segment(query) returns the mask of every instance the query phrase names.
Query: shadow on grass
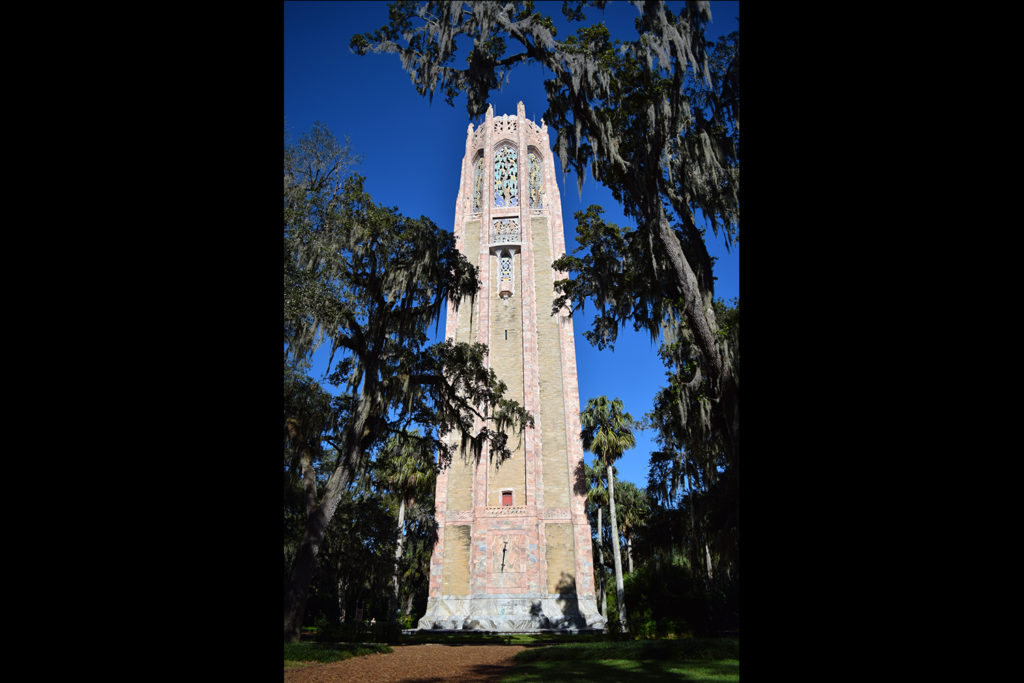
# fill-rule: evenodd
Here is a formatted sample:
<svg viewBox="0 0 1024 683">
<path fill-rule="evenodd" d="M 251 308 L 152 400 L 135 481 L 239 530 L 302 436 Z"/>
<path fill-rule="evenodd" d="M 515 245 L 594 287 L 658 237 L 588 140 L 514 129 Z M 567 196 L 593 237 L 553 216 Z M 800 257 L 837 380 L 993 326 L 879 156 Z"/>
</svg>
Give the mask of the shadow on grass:
<svg viewBox="0 0 1024 683">
<path fill-rule="evenodd" d="M 725 681 L 739 681 L 739 663 L 735 660 L 694 661 L 690 660 L 599 660 L 595 661 L 543 661 L 519 664 L 500 679 L 505 683 L 521 683 L 571 681 L 619 681 L 630 680 L 659 681 L 690 681 L 702 683 L 721 683 Z"/>
<path fill-rule="evenodd" d="M 686 639 L 682 640 L 615 642 L 570 644 L 527 650 L 516 655 L 516 668 L 501 680 L 511 683 L 518 683 L 579 680 L 598 681 L 617 681 L 635 679 L 661 681 L 676 680 L 714 682 L 739 681 L 738 639 Z"/>
<path fill-rule="evenodd" d="M 554 660 L 560 661 L 573 660 L 627 659 L 640 660 L 701 660 L 738 659 L 739 655 L 738 639 L 689 639 L 678 639 L 626 641 L 605 640 L 586 643 L 566 643 L 558 647 L 547 647 L 520 653 L 516 660 L 524 663 L 533 661 Z"/>
</svg>

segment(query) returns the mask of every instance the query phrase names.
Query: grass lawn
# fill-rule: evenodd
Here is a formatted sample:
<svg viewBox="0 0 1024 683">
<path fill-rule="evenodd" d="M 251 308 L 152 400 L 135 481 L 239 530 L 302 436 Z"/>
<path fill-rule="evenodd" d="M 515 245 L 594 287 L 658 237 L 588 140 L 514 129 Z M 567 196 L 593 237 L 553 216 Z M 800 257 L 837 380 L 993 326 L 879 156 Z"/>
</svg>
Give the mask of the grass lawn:
<svg viewBox="0 0 1024 683">
<path fill-rule="evenodd" d="M 619 681 L 639 678 L 643 680 L 666 681 L 739 682 L 738 638 L 723 639 L 698 639 L 596 642 L 592 643 L 568 643 L 560 645 L 531 648 L 517 655 L 515 672 L 502 679 L 502 683 L 516 683 L 560 681 Z"/>
<path fill-rule="evenodd" d="M 339 661 L 352 657 L 377 653 L 389 653 L 393 651 L 388 645 L 376 643 L 335 643 L 300 642 L 296 643 L 284 643 L 284 665 L 285 669 L 316 663 L 326 663 Z"/>
</svg>

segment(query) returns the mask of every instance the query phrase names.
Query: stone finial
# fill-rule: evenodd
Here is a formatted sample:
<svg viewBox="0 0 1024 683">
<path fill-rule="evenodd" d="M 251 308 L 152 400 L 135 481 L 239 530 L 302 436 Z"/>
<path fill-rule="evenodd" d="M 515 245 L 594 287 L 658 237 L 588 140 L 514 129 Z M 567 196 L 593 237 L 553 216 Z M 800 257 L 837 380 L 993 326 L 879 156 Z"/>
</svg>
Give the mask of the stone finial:
<svg viewBox="0 0 1024 683">
<path fill-rule="evenodd" d="M 493 118 L 493 105 L 489 104 L 486 112 L 485 117 L 488 121 L 489 120 Z"/>
<path fill-rule="evenodd" d="M 517 105 L 517 116 L 520 118 L 525 118 L 525 107 L 523 102 L 519 101 Z"/>
<path fill-rule="evenodd" d="M 469 122 L 467 130 L 467 134 L 470 135 L 473 133 L 474 127 L 472 123 L 473 122 Z"/>
</svg>

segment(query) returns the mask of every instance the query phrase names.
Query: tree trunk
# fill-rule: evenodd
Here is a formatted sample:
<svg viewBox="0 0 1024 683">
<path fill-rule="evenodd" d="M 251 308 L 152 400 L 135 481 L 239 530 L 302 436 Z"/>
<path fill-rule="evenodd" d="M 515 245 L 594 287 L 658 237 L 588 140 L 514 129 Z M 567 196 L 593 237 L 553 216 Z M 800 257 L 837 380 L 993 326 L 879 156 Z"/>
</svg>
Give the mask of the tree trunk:
<svg viewBox="0 0 1024 683">
<path fill-rule="evenodd" d="M 710 302 L 704 302 L 696 276 L 685 256 L 679 240 L 665 214 L 664 208 L 659 205 L 660 213 L 657 223 L 658 237 L 663 246 L 684 299 L 684 312 L 697 345 L 706 359 L 707 364 L 705 373 L 716 379 L 720 378 L 722 373 L 722 359 L 714 336 L 717 326 L 713 312 L 704 309 L 710 309 Z"/>
<path fill-rule="evenodd" d="M 294 560 L 285 595 L 284 635 L 286 642 L 298 642 L 303 618 L 304 618 L 309 586 L 315 569 L 316 559 L 328 525 L 336 509 L 348 478 L 339 468 L 328 483 L 324 495 L 324 499 L 309 515 L 300 548 Z"/>
<path fill-rule="evenodd" d="M 632 539 L 630 535 L 626 534 L 627 547 L 627 551 L 628 573 L 632 574 L 634 570 L 632 550 Z"/>
<path fill-rule="evenodd" d="M 617 528 L 614 494 L 614 476 L 612 467 L 609 463 L 608 468 L 609 498 L 613 559 L 615 576 L 619 619 L 623 633 L 628 632 L 626 608 L 622 572 L 621 552 Z"/>
<path fill-rule="evenodd" d="M 698 544 L 698 533 L 696 525 L 694 508 L 695 504 L 695 498 L 693 492 L 693 474 L 686 474 L 686 467 L 687 461 L 684 456 L 683 463 L 683 475 L 684 483 L 687 493 L 687 507 L 689 511 L 690 522 L 689 545 L 688 557 L 691 567 L 691 571 L 696 575 L 699 566 L 698 559 L 699 555 L 697 550 Z M 691 467 L 696 467 L 691 458 Z"/>
<path fill-rule="evenodd" d="M 407 616 L 411 614 L 414 606 L 414 598 L 415 596 L 414 592 L 410 592 L 403 612 L 403 616 Z"/>
<path fill-rule="evenodd" d="M 339 619 L 339 624 L 344 624 L 346 620 L 346 606 L 344 598 L 346 585 L 347 585 L 345 581 L 339 578 L 337 585 L 337 596 Z"/>
<path fill-rule="evenodd" d="M 598 516 L 597 518 L 598 528 L 599 574 L 599 583 L 600 589 L 601 607 L 600 611 L 601 615 L 607 618 L 607 601 L 606 580 L 604 568 L 603 547 L 603 536 L 602 515 L 603 509 L 598 505 Z"/>
<path fill-rule="evenodd" d="M 401 498 L 397 531 L 398 535 L 395 554 L 393 576 L 393 590 L 394 608 L 391 612 L 391 618 L 396 620 L 398 610 L 400 606 L 399 574 L 400 570 L 399 566 L 403 551 L 404 535 L 405 499 Z"/>
<path fill-rule="evenodd" d="M 308 584 L 311 579 L 316 556 L 325 531 L 328 520 L 324 520 L 322 507 L 318 505 L 315 480 L 315 473 L 312 463 L 312 454 L 305 434 L 300 433 L 298 422 L 290 418 L 286 423 L 290 437 L 295 445 L 301 478 L 303 483 L 307 520 L 303 538 L 293 563 L 285 596 L 285 639 L 291 642 L 298 642 L 307 598 Z"/>
<path fill-rule="evenodd" d="M 718 383 L 718 400 L 723 413 L 723 424 L 727 457 L 730 463 L 736 464 L 739 445 L 738 387 L 728 364 L 724 363 L 716 341 L 717 323 L 710 302 L 704 301 L 696 276 L 684 254 L 678 238 L 668 220 L 663 205 L 658 204 L 657 235 L 668 258 L 684 299 L 684 314 L 697 346 L 705 360 L 703 366 L 706 374 Z"/>
<path fill-rule="evenodd" d="M 348 452 L 332 474 L 325 487 L 322 500 L 309 511 L 303 538 L 295 558 L 285 593 L 284 618 L 284 638 L 286 642 L 298 642 L 307 602 L 309 586 L 316 564 L 316 559 L 328 525 L 350 480 L 349 471 L 354 472 L 361 453 L 359 443 L 369 412 L 369 402 L 364 396 L 357 415 L 350 427 L 347 440 Z"/>
<path fill-rule="evenodd" d="M 299 471 L 303 484 L 305 505 L 307 513 L 316 505 L 316 491 L 315 472 L 312 465 L 312 454 L 307 436 L 301 432 L 298 420 L 290 417 L 286 422 L 286 426 L 293 445 L 293 449 L 299 464 Z"/>
<path fill-rule="evenodd" d="M 284 637 L 287 642 L 298 642 L 308 596 L 308 588 L 314 571 L 316 559 L 328 522 L 323 506 L 317 506 L 313 513 L 308 517 L 306 527 L 299 550 L 295 557 L 285 594 Z"/>
</svg>

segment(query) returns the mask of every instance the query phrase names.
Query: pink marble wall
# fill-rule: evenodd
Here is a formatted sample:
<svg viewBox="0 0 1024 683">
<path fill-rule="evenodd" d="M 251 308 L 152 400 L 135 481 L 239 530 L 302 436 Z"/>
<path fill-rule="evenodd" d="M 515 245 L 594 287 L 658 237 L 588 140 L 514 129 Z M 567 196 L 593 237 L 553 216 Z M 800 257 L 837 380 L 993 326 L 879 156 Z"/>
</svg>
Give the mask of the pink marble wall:
<svg viewBox="0 0 1024 683">
<path fill-rule="evenodd" d="M 584 510 L 584 498 L 570 491 L 570 509 L 548 509 L 544 507 L 541 464 L 540 381 L 537 316 L 549 313 L 538 310 L 534 287 L 536 275 L 531 215 L 546 216 L 552 252 L 556 257 L 565 251 L 560 199 L 547 127 L 543 122 L 540 128 L 526 118 L 524 106 L 519 102 L 516 117 L 495 117 L 490 108 L 478 130 L 469 124 L 456 204 L 454 234 L 461 249 L 466 219 L 479 219 L 482 232 L 479 257 L 481 288 L 472 313 L 478 319 L 477 340 L 485 344 L 489 342 L 490 302 L 489 232 L 493 216 L 517 215 L 521 223 L 521 283 L 523 365 L 524 405 L 537 421 L 534 429 L 528 429 L 524 439 L 525 473 L 525 504 L 507 508 L 486 507 L 487 463 L 483 457 L 474 474 L 473 511 L 447 514 L 447 470 L 438 475 L 435 499 L 437 524 L 443 529 L 447 524 L 472 522 L 470 595 L 537 594 L 546 591 L 545 521 L 573 522 L 577 595 L 593 598 L 594 588 L 591 531 Z M 583 458 L 579 420 L 579 398 L 572 321 L 565 310 L 560 317 L 559 336 L 561 351 L 568 472 L 575 473 Z M 516 143 L 519 157 L 520 206 L 513 210 L 493 207 L 493 148 L 504 138 Z M 543 158 L 543 211 L 530 211 L 528 194 L 527 151 L 533 145 Z M 471 213 L 473 169 L 472 160 L 480 149 L 484 149 L 484 199 L 481 213 Z M 444 537 L 442 532 L 431 556 L 429 597 L 441 597 Z M 515 565 L 502 568 L 495 563 L 497 548 L 515 547 Z M 457 313 L 448 305 L 445 337 L 454 338 L 457 316 L 471 314 L 464 306 Z"/>
</svg>

